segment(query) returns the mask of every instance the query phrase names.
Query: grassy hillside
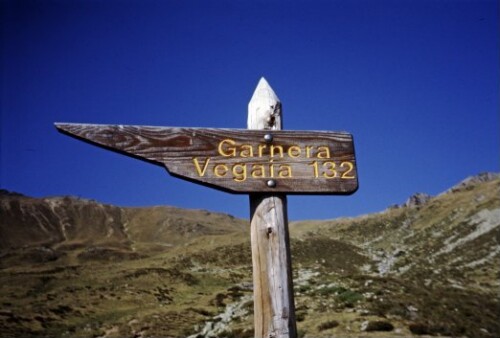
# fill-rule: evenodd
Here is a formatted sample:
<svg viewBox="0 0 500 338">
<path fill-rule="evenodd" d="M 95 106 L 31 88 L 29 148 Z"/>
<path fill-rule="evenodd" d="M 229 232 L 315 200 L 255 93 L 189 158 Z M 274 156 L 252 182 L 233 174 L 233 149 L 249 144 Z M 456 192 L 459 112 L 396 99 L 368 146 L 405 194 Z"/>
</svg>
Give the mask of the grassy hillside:
<svg viewBox="0 0 500 338">
<path fill-rule="evenodd" d="M 253 337 L 253 315 L 251 263 L 248 222 L 227 215 L 165 207 L 141 208 L 121 208 L 102 205 L 96 202 L 71 198 L 35 199 L 3 193 L 0 197 L 0 337 Z M 476 180 L 424 201 L 391 208 L 383 212 L 350 219 L 296 222 L 290 225 L 297 324 L 300 337 L 414 337 L 437 336 L 460 337 L 500 337 L 500 327 L 498 323 L 500 279 L 500 179 L 494 177 L 488 180 Z"/>
</svg>

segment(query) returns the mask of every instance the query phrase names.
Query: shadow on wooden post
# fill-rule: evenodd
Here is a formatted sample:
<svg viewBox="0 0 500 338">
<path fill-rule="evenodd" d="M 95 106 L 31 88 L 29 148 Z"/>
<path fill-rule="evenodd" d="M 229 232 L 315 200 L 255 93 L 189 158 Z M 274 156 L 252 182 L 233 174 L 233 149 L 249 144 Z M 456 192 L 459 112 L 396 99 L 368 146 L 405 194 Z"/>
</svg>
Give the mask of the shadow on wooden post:
<svg viewBox="0 0 500 338">
<path fill-rule="evenodd" d="M 286 194 L 250 194 L 252 263 L 253 267 L 255 334 L 255 338 L 297 338 L 296 330 L 291 261 L 288 227 Z M 248 112 L 248 129 L 258 129 L 271 130 L 264 141 L 272 144 L 272 130 L 282 130 L 281 104 L 278 98 L 265 79 L 261 78 L 249 103 Z M 270 187 L 277 183 L 271 179 L 267 183 Z"/>
</svg>

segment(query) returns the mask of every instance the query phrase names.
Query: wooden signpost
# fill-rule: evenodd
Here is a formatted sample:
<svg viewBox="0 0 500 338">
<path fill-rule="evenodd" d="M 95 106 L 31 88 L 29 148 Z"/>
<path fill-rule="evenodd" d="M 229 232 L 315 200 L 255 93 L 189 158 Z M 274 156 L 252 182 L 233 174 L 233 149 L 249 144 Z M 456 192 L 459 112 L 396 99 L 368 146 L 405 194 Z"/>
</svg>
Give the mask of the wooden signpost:
<svg viewBox="0 0 500 338">
<path fill-rule="evenodd" d="M 282 131 L 281 102 L 263 77 L 259 82 L 249 103 L 247 129 L 172 128 L 164 127 L 55 123 L 59 131 L 107 149 L 163 166 L 174 176 L 218 189 L 234 193 L 244 193 L 250 195 L 252 257 L 253 269 L 255 338 L 295 338 L 296 334 L 286 196 L 288 194 L 351 194 L 358 189 L 357 170 L 352 135 L 342 132 L 316 131 Z"/>
</svg>

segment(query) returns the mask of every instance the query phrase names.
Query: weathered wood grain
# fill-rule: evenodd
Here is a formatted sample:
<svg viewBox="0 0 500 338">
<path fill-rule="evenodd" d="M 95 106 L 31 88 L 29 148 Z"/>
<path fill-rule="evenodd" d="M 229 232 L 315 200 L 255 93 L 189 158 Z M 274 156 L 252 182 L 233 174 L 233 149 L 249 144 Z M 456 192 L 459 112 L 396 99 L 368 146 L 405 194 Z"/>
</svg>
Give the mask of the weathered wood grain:
<svg viewBox="0 0 500 338">
<path fill-rule="evenodd" d="M 157 127 L 143 126 L 76 124 L 59 123 L 55 125 L 61 132 L 108 149 L 166 167 L 172 175 L 220 189 L 236 193 L 265 192 L 276 192 L 292 194 L 349 194 L 354 192 L 358 186 L 353 140 L 351 134 L 340 132 L 225 129 Z M 272 141 L 265 141 L 265 135 L 272 135 Z M 275 186 L 270 187 L 267 182 L 274 179 Z"/>
<path fill-rule="evenodd" d="M 74 124 L 56 123 L 58 130 L 71 136 L 114 151 L 166 167 L 171 174 L 194 182 L 237 193 L 250 193 L 252 261 L 253 265 L 255 338 L 297 338 L 295 317 L 286 194 L 352 194 L 358 187 L 357 171 L 352 137 L 349 133 L 320 131 L 282 131 L 281 102 L 263 77 L 259 83 L 250 101 L 248 111 L 248 130 L 107 125 Z"/>
<path fill-rule="evenodd" d="M 252 259 L 254 292 L 254 326 L 256 338 L 296 338 L 296 330 L 290 248 L 288 228 L 286 194 L 250 194 Z M 265 80 L 261 79 L 249 104 L 248 128 L 269 128 L 274 130 L 282 128 L 281 105 L 277 96 Z"/>
</svg>

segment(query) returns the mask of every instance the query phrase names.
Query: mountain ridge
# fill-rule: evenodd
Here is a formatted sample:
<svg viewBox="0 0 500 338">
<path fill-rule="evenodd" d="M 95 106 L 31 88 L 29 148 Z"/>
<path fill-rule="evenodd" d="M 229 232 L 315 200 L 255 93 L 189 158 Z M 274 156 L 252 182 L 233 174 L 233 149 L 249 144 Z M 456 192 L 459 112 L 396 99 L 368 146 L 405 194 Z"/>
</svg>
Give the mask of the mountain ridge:
<svg viewBox="0 0 500 338">
<path fill-rule="evenodd" d="M 167 206 L 139 207 L 120 207 L 100 203 L 94 200 L 71 196 L 58 196 L 35 198 L 4 190 L 0 194 L 0 209 L 2 217 L 0 221 L 0 250 L 9 248 L 13 249 L 28 246 L 42 246 L 75 245 L 79 243 L 84 246 L 90 243 L 130 248 L 131 241 L 147 240 L 151 242 L 160 241 L 166 237 L 181 239 L 187 235 L 193 236 L 220 233 L 226 231 L 236 231 L 242 227 L 242 221 L 224 213 L 215 213 L 204 210 L 191 210 Z M 143 223 L 146 217 L 146 223 L 166 232 L 162 237 L 160 230 L 154 231 L 149 228 L 150 238 L 142 238 L 140 228 L 137 223 Z M 229 226 L 218 226 L 217 223 L 230 224 Z M 136 225 L 134 229 L 130 229 L 132 225 Z"/>
<path fill-rule="evenodd" d="M 121 208 L 75 197 L 31 198 L 20 194 L 0 191 L 0 331 L 9 336 L 54 337 L 78 336 L 85 337 L 253 337 L 251 256 L 248 221 L 203 210 L 190 210 L 168 207 Z M 465 179 L 437 196 L 419 195 L 396 207 L 390 207 L 380 212 L 352 218 L 291 222 L 290 229 L 296 312 L 300 337 L 478 337 L 491 338 L 500 336 L 498 320 L 500 282 L 500 174 L 488 173 Z"/>
</svg>

